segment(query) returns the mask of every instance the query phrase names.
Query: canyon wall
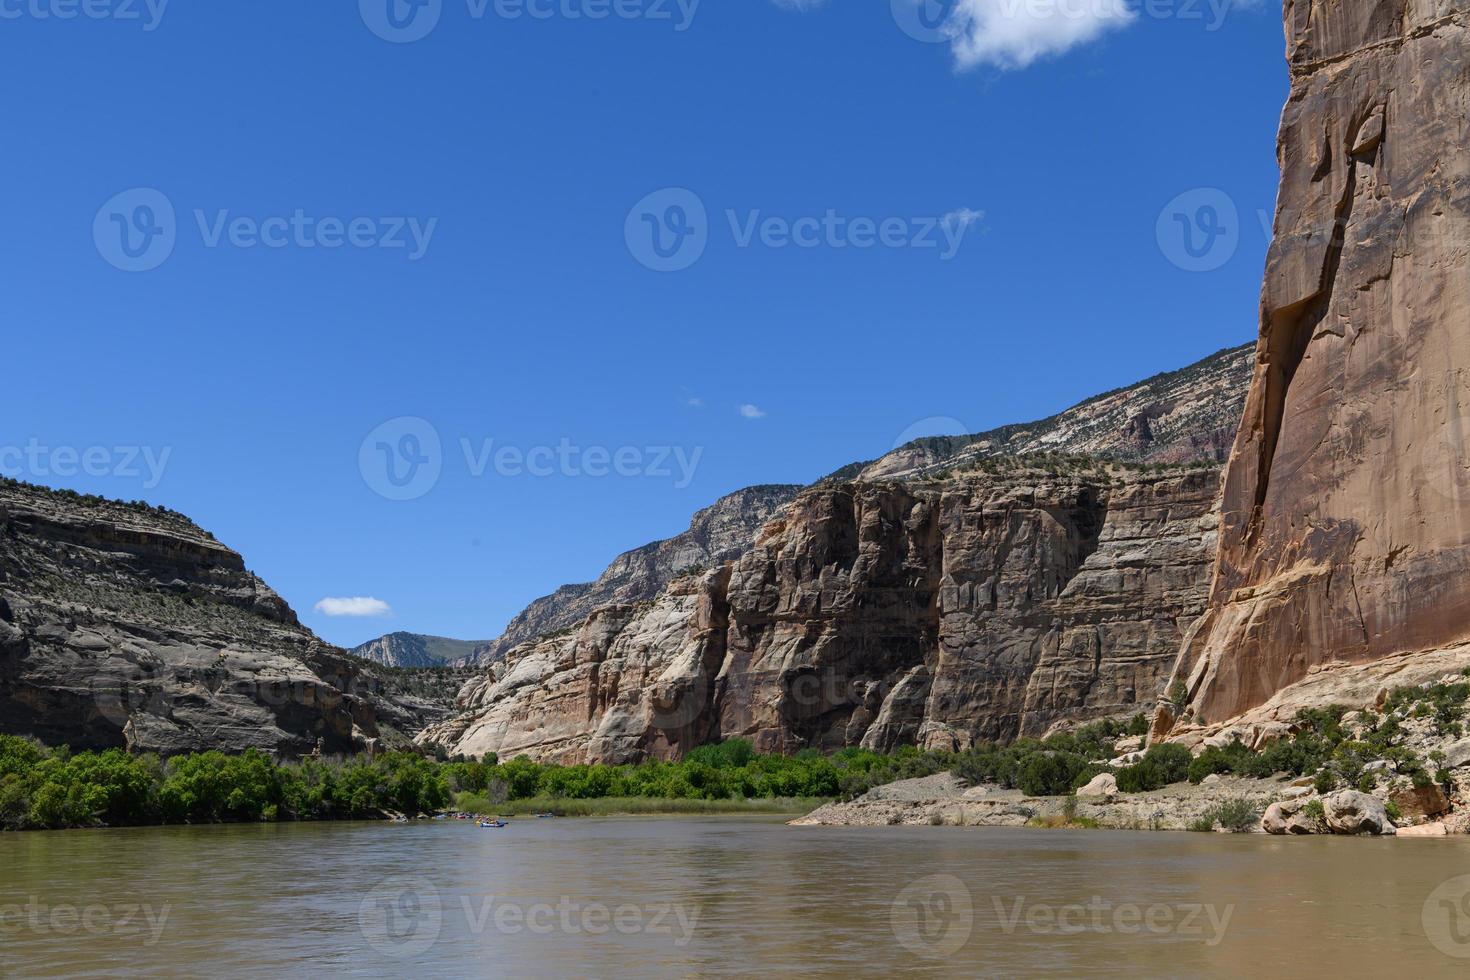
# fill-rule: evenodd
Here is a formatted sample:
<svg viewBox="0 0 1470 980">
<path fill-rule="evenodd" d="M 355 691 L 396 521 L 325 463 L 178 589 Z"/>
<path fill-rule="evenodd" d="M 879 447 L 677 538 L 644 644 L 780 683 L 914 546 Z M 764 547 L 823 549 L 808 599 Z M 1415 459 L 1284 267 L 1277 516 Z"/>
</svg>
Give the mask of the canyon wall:
<svg viewBox="0 0 1470 980">
<path fill-rule="evenodd" d="M 885 751 L 906 744 L 953 747 L 1044 732 L 1057 723 L 1123 715 L 1151 706 L 1163 687 L 1184 632 L 1204 608 L 1213 552 L 1218 469 L 1209 467 L 1161 474 L 1019 472 L 1003 475 L 974 474 L 932 482 L 838 484 L 809 489 L 766 527 L 747 554 L 719 569 L 679 580 L 652 602 L 601 608 L 574 631 L 520 645 L 464 692 L 465 712 L 420 736 L 455 753 L 581 762 L 675 757 L 710 740 L 741 735 L 765 752 L 864 745 Z"/>
<path fill-rule="evenodd" d="M 1250 394 L 1225 479 L 1218 569 L 1206 617 L 1182 652 L 1177 677 L 1186 683 L 1194 722 L 1213 723 L 1238 715 L 1325 665 L 1365 663 L 1470 637 L 1470 279 L 1470 69 L 1467 65 L 1467 0 L 1288 0 L 1285 11 L 1292 90 L 1281 122 L 1279 207 L 1262 296 L 1261 331 Z M 1174 719 L 1165 711 L 1158 726 L 1167 731 Z"/>
<path fill-rule="evenodd" d="M 375 695 L 363 664 L 324 644 L 300 625 L 286 602 L 244 566 L 242 558 L 181 515 L 143 505 L 124 504 L 0 480 L 0 733 L 30 736 L 79 749 L 119 747 L 170 754 L 211 749 L 240 751 L 253 746 L 281 756 L 360 750 L 369 739 L 384 736 L 379 719 L 391 719 L 412 731 L 434 717 L 427 705 L 392 705 Z"/>
</svg>

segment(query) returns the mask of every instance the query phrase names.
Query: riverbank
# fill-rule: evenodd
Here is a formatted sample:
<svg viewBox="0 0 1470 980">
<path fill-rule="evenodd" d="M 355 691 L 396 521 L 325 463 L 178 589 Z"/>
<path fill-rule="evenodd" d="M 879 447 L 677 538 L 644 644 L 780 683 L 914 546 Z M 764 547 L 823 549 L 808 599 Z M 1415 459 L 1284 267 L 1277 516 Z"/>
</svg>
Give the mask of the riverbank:
<svg viewBox="0 0 1470 980">
<path fill-rule="evenodd" d="M 971 786 L 947 773 L 932 777 L 901 781 L 875 789 L 854 800 L 829 802 L 787 824 L 798 827 L 936 826 L 965 827 L 1024 827 L 1148 831 L 1193 831 L 1292 834 L 1366 834 L 1413 837 L 1470 834 L 1470 814 L 1449 811 L 1406 815 L 1393 801 L 1373 803 L 1378 798 L 1348 790 L 1320 796 L 1307 779 L 1286 776 L 1264 779 L 1213 774 L 1198 785 L 1184 782 L 1150 792 L 1038 797 L 992 785 Z M 1364 807 L 1380 810 L 1376 820 L 1356 824 L 1335 820 L 1335 808 Z"/>
<path fill-rule="evenodd" d="M 951 773 L 893 782 L 865 792 L 849 802 L 827 804 L 792 823 L 804 826 L 958 825 L 963 826 L 1066 826 L 1137 830 L 1219 830 L 1286 835 L 1355 835 L 1441 836 L 1470 833 L 1470 667 L 1358 696 L 1358 710 L 1335 704 L 1299 707 L 1287 720 L 1228 725 L 1187 740 L 1142 747 L 1140 739 L 1099 743 L 1081 730 L 1071 747 L 1059 737 L 1002 752 L 982 749 L 963 755 Z M 1100 749 L 1118 753 L 1107 762 L 1089 761 L 1105 758 Z"/>
</svg>

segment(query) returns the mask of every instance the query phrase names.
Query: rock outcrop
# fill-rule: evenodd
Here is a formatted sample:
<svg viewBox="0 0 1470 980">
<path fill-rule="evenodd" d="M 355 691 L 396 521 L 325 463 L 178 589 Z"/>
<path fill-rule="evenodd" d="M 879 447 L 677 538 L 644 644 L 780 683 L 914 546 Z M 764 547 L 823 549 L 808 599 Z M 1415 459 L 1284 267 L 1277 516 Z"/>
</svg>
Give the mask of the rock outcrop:
<svg viewBox="0 0 1470 980">
<path fill-rule="evenodd" d="M 465 714 L 422 735 L 456 753 L 617 762 L 678 755 L 711 739 L 743 735 L 765 752 L 864 745 L 885 751 L 906 744 L 953 747 L 1044 732 L 1061 723 L 1134 712 L 1152 704 L 1172 666 L 1183 633 L 1201 612 L 1208 586 L 1218 473 L 1212 468 L 1146 475 L 1099 468 L 1071 474 L 1017 471 L 1003 476 L 975 474 L 934 482 L 827 485 L 805 492 L 765 528 L 748 554 L 718 570 L 678 581 L 653 602 L 602 608 L 575 631 L 520 646 L 465 691 Z"/>
<path fill-rule="evenodd" d="M 1268 807 L 1262 819 L 1262 828 L 1266 833 L 1274 835 L 1311 835 L 1321 833 L 1326 826 L 1307 812 L 1307 799 L 1299 797 L 1274 803 Z"/>
<path fill-rule="evenodd" d="M 122 504 L 0 480 L 0 733 L 32 736 L 78 749 L 123 747 L 166 754 L 217 748 L 238 751 L 254 746 L 280 756 L 355 751 L 377 736 L 380 707 L 412 726 L 416 712 L 379 702 L 362 665 L 304 630 L 286 602 L 244 566 L 243 559 L 181 515 L 143 505 Z"/>
<path fill-rule="evenodd" d="M 1293 89 L 1281 124 L 1279 208 L 1263 293 L 1261 333 L 1250 395 L 1226 476 L 1218 569 L 1206 618 L 1182 652 L 1177 677 L 1187 685 L 1194 723 L 1216 723 L 1254 708 L 1324 667 L 1369 663 L 1470 638 L 1470 329 L 1470 73 L 1466 73 L 1468 0 L 1287 0 L 1285 21 Z"/>
</svg>

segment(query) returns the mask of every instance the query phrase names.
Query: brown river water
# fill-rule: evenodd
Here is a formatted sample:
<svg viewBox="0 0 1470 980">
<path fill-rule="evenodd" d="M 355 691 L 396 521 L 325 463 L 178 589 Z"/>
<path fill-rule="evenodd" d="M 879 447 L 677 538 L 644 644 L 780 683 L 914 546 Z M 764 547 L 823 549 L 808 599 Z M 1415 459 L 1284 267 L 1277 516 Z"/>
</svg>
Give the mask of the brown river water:
<svg viewBox="0 0 1470 980">
<path fill-rule="evenodd" d="M 498 831 L 461 823 L 272 825 L 0 834 L 0 975 L 21 977 L 110 976 L 708 976 L 794 971 L 824 975 L 1175 977 L 1340 976 L 1450 977 L 1470 974 L 1470 839 L 1384 840 L 954 828 L 792 828 L 768 818 L 521 819 Z"/>
</svg>

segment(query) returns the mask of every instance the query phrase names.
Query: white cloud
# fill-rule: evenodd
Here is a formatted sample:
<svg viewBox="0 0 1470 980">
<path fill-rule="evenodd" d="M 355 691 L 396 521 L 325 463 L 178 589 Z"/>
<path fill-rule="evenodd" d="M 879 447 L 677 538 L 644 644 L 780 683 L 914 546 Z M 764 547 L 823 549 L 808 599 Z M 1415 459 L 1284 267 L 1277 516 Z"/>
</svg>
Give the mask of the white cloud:
<svg viewBox="0 0 1470 980">
<path fill-rule="evenodd" d="M 390 615 L 392 611 L 388 603 L 373 597 L 327 597 L 316 603 L 315 610 L 325 615 L 335 617 L 380 617 Z"/>
<path fill-rule="evenodd" d="M 986 212 L 963 207 L 945 214 L 940 221 L 946 226 L 952 226 L 962 230 L 969 228 L 973 224 L 984 219 Z"/>
<path fill-rule="evenodd" d="M 756 405 L 747 403 L 740 406 L 738 410 L 740 415 L 747 419 L 761 419 L 766 417 L 766 412 L 761 409 Z"/>
<path fill-rule="evenodd" d="M 1137 19 L 1137 12 L 1129 7 L 1127 0 L 956 0 L 954 10 L 946 26 L 957 66 L 963 71 L 987 64 L 1002 69 L 1022 69 L 1041 58 L 1066 52 L 1079 45 L 1096 40 L 1108 31 L 1128 26 Z"/>
</svg>

